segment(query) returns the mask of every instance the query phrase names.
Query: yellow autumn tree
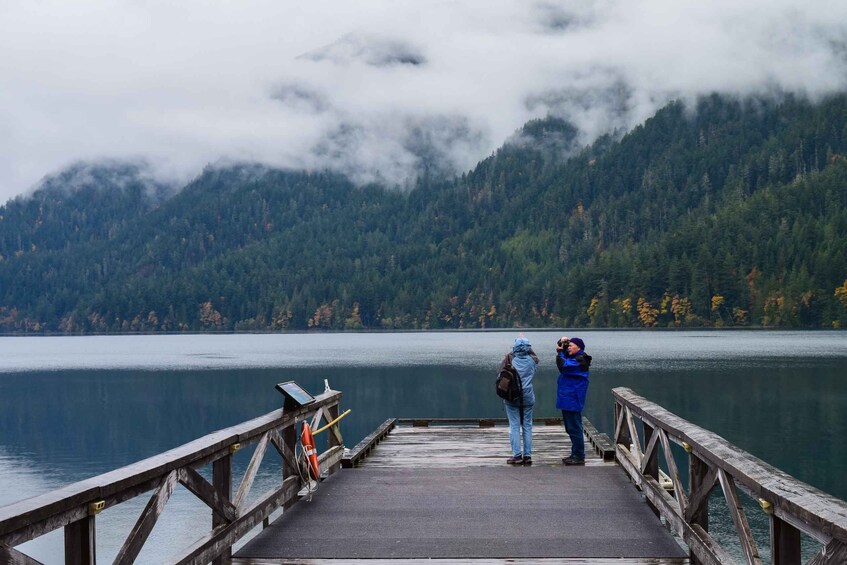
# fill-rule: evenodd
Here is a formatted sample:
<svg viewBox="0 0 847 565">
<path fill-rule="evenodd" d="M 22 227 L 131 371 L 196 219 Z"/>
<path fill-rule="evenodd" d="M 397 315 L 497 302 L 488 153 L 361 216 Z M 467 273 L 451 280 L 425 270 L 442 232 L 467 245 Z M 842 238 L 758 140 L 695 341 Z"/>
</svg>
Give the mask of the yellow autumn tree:
<svg viewBox="0 0 847 565">
<path fill-rule="evenodd" d="M 213 306 L 211 300 L 200 305 L 200 311 L 199 318 L 201 323 L 204 327 L 218 329 L 222 327 L 223 320 L 221 314 Z"/>
<path fill-rule="evenodd" d="M 651 303 L 647 301 L 642 297 L 638 297 L 636 305 L 637 313 L 639 321 L 644 327 L 651 327 L 656 326 L 659 312 L 657 308 L 653 307 Z"/>
<path fill-rule="evenodd" d="M 360 315 L 359 310 L 359 303 L 354 303 L 352 310 L 349 315 L 345 320 L 345 329 L 349 330 L 352 329 L 361 329 L 363 326 Z"/>
<path fill-rule="evenodd" d="M 611 322 L 626 326 L 631 324 L 632 308 L 632 299 L 628 297 L 621 298 L 616 298 L 612 301 L 611 308 L 614 318 Z"/>
<path fill-rule="evenodd" d="M 840 302 L 842 306 L 847 307 L 847 279 L 845 279 L 844 283 L 840 286 L 835 289 L 834 294 L 835 298 Z"/>
<path fill-rule="evenodd" d="M 336 306 L 338 305 L 338 301 L 336 300 L 331 303 L 323 303 L 316 309 L 314 314 L 307 322 L 308 328 L 324 328 L 328 329 L 332 327 L 332 321 Z"/>
<path fill-rule="evenodd" d="M 674 317 L 674 323 L 676 326 L 680 326 L 686 323 L 690 318 L 692 311 L 692 307 L 690 299 L 686 297 L 680 297 L 676 294 L 671 301 L 671 311 Z"/>
<path fill-rule="evenodd" d="M 601 292 L 593 297 L 586 311 L 591 321 L 591 325 L 595 327 L 601 326 L 604 321 L 604 316 L 608 311 L 608 305 L 604 303 L 604 296 Z"/>
</svg>

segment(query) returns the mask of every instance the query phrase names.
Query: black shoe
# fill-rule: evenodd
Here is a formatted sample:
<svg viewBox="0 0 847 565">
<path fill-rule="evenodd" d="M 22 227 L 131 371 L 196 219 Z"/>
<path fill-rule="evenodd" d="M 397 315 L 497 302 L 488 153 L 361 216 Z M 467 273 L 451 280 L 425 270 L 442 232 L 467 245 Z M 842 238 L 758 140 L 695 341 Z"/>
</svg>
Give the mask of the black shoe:
<svg viewBox="0 0 847 565">
<path fill-rule="evenodd" d="M 523 459 L 522 464 L 525 466 L 531 466 L 532 464 L 532 458 L 529 456 L 524 456 Z"/>
<path fill-rule="evenodd" d="M 572 457 L 568 457 L 562 459 L 563 464 L 567 466 L 584 466 L 586 462 L 582 459 L 576 459 Z"/>
<path fill-rule="evenodd" d="M 506 460 L 507 463 L 513 465 L 519 465 L 523 464 L 523 459 L 521 455 L 517 455 L 512 457 L 511 457 Z"/>
</svg>

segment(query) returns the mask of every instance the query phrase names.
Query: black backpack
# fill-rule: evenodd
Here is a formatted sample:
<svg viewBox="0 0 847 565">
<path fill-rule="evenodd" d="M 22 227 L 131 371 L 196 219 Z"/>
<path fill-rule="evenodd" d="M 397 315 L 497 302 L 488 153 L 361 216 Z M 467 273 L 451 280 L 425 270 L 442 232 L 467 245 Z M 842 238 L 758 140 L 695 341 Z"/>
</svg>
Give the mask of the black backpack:
<svg viewBox="0 0 847 565">
<path fill-rule="evenodd" d="M 511 364 L 512 356 L 510 353 L 506 358 L 496 380 L 496 394 L 505 400 L 512 402 L 518 400 L 522 400 L 523 395 L 521 379 L 517 371 Z"/>
</svg>

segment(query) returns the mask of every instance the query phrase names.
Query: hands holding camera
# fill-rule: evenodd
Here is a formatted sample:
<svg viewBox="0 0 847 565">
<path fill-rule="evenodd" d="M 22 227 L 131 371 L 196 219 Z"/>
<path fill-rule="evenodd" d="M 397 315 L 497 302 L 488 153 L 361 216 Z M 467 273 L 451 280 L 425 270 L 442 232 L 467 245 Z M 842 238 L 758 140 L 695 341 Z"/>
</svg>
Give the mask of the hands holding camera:
<svg viewBox="0 0 847 565">
<path fill-rule="evenodd" d="M 562 351 L 567 349 L 570 343 L 570 339 L 566 336 L 562 336 L 557 342 L 556 349 L 558 351 Z"/>
</svg>

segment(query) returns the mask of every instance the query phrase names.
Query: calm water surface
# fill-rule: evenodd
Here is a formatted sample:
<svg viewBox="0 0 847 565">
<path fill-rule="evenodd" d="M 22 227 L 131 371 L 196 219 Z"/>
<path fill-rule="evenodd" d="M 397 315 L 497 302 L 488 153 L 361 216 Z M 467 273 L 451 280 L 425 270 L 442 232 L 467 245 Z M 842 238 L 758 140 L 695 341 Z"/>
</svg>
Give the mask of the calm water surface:
<svg viewBox="0 0 847 565">
<path fill-rule="evenodd" d="M 280 407 L 281 398 L 273 387 L 278 381 L 295 380 L 314 394 L 323 390 L 324 379 L 343 393 L 341 409 L 354 409 L 341 425 L 346 444 L 351 447 L 388 417 L 503 417 L 502 404 L 491 390 L 495 369 L 517 332 L 420 333 L 0 338 L 0 506 L 120 467 Z M 845 500 L 847 496 L 847 418 L 843 415 L 847 400 L 847 334 L 840 332 L 735 331 L 693 332 L 579 332 L 594 358 L 586 414 L 601 430 L 611 434 L 613 426 L 611 387 L 626 386 L 688 420 L 713 431 L 760 458 L 802 480 Z M 178 488 L 140 558 L 142 562 L 165 562 L 203 533 L 210 514 L 203 504 Z M 102 562 L 113 558 L 147 500 L 145 495 L 98 516 L 98 556 Z M 560 332 L 525 332 L 542 360 L 536 383 L 538 416 L 556 416 L 554 344 Z M 19 547 L 34 557 L 50 564 L 61 560 L 62 534 L 58 532 Z M 258 496 L 278 475 L 278 467 L 267 465 L 253 490 Z M 236 462 L 236 473 L 243 472 L 252 450 L 247 449 Z M 760 517 L 751 515 L 751 522 L 766 524 Z"/>
</svg>

